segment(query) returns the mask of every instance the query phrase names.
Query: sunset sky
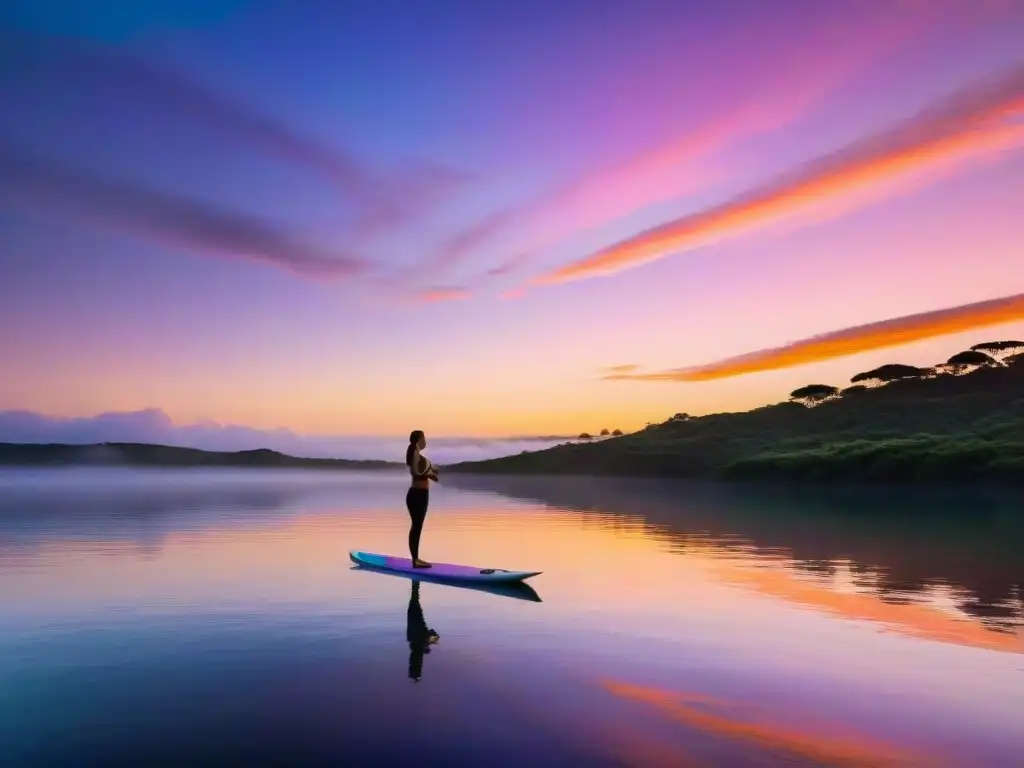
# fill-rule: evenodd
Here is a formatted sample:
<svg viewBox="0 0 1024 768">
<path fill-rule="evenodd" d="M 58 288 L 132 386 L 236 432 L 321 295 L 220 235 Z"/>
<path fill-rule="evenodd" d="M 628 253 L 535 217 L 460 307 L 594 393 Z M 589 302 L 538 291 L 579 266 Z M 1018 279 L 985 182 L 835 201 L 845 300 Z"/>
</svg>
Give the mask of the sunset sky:
<svg viewBox="0 0 1024 768">
<path fill-rule="evenodd" d="M 208 421 L 316 435 L 401 435 L 416 427 L 438 436 L 558 435 L 607 428 L 633 429 L 680 411 L 696 414 L 756 407 L 807 383 L 846 384 L 852 375 L 890 361 L 930 366 L 977 342 L 1024 337 L 1024 3 L 1017 0 L 702 0 L 555 2 L 536 0 L 338 1 L 230 0 L 17 0 L 0 5 L 0 409 L 57 418 L 160 408 L 176 426 Z"/>
</svg>

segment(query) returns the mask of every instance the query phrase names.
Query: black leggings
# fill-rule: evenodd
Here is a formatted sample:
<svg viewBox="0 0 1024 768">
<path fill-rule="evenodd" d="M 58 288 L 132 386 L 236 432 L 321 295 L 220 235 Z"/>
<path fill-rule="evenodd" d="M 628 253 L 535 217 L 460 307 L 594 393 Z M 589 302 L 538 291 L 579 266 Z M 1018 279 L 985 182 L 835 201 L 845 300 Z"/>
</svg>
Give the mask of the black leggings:
<svg viewBox="0 0 1024 768">
<path fill-rule="evenodd" d="M 429 491 L 424 488 L 409 487 L 406 498 L 406 504 L 411 520 L 411 525 L 409 535 L 409 549 L 412 559 L 415 560 L 419 558 L 419 544 L 423 526 L 427 512 L 429 497 Z"/>
</svg>

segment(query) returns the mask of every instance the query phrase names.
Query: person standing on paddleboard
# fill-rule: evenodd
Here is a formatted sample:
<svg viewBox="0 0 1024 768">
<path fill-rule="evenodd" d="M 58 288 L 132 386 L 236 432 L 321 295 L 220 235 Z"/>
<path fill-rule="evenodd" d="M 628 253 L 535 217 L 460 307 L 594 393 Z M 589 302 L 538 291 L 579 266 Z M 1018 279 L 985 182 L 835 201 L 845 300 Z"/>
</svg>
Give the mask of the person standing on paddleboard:
<svg viewBox="0 0 1024 768">
<path fill-rule="evenodd" d="M 414 430 L 410 435 L 406 456 L 406 463 L 410 470 L 412 477 L 411 487 L 407 490 L 406 503 L 411 520 L 409 536 L 409 548 L 414 568 L 431 568 L 431 564 L 419 558 L 419 544 L 429 502 L 429 485 L 431 480 L 438 481 L 436 470 L 430 461 L 421 452 L 427 443 L 422 430 Z"/>
</svg>

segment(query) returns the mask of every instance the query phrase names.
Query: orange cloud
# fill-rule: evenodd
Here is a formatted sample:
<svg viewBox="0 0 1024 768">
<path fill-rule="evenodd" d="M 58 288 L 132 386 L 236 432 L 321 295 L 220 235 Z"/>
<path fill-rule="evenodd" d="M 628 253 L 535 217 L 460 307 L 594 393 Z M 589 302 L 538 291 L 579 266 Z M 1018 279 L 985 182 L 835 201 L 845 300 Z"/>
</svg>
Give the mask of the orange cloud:
<svg viewBox="0 0 1024 768">
<path fill-rule="evenodd" d="M 716 714 L 705 710 L 709 708 L 736 708 L 735 704 L 704 696 L 681 694 L 656 688 L 612 680 L 603 680 L 603 687 L 614 695 L 653 707 L 669 718 L 692 728 L 768 751 L 786 753 L 828 765 L 879 766 L 911 765 L 916 766 L 938 764 L 921 755 L 908 752 L 889 744 L 872 740 L 860 734 L 824 733 L 810 733 L 793 727 L 745 718 L 741 719 L 731 714 Z M 688 700 L 699 705 L 681 703 Z"/>
<path fill-rule="evenodd" d="M 700 366 L 649 373 L 611 373 L 603 378 L 607 380 L 630 380 L 692 382 L 705 381 L 798 366 L 883 348 L 902 345 L 926 339 L 1024 319 L 1024 293 L 1011 296 L 875 322 L 811 337 L 784 346 L 758 351 Z"/>
<path fill-rule="evenodd" d="M 857 204 L 849 198 L 855 194 L 867 195 L 892 194 L 894 184 L 912 175 L 949 169 L 955 164 L 1020 147 L 1024 140 L 1024 65 L 999 76 L 962 89 L 900 124 L 808 163 L 790 176 L 752 190 L 726 202 L 648 230 L 530 281 L 536 285 L 557 283 L 616 273 L 714 240 L 844 202 Z"/>
</svg>

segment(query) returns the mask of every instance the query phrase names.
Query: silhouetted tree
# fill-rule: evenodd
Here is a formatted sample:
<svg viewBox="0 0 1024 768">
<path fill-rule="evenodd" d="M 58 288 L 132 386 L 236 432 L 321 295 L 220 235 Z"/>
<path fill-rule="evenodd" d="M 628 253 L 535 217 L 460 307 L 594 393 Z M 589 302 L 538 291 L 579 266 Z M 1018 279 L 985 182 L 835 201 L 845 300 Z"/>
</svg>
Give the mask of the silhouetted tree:
<svg viewBox="0 0 1024 768">
<path fill-rule="evenodd" d="M 612 433 L 612 436 L 622 436 L 623 434 L 622 430 L 618 429 L 614 429 Z"/>
<path fill-rule="evenodd" d="M 998 361 L 986 353 L 974 350 L 967 350 L 954 355 L 946 361 L 945 368 L 955 375 L 962 375 L 973 371 L 980 367 L 998 365 Z"/>
<path fill-rule="evenodd" d="M 947 364 L 958 365 L 990 365 L 996 362 L 994 358 L 986 353 L 974 350 L 969 350 L 958 353 L 947 360 Z"/>
<path fill-rule="evenodd" d="M 668 421 L 686 421 L 690 420 L 691 416 L 686 413 L 675 413 Z"/>
<path fill-rule="evenodd" d="M 933 369 L 901 364 L 887 364 L 878 368 L 857 374 L 851 378 L 851 383 L 871 383 L 884 384 L 901 379 L 907 379 L 920 378 L 931 373 Z"/>
<path fill-rule="evenodd" d="M 812 407 L 828 400 L 833 399 L 839 395 L 839 389 L 833 386 L 821 384 L 811 384 L 797 389 L 790 393 L 790 399 L 800 403 L 808 407 Z"/>
<path fill-rule="evenodd" d="M 1024 353 L 1024 341 L 1012 340 L 1005 340 L 1001 341 L 994 341 L 977 344 L 971 347 L 970 350 L 985 353 L 997 359 L 1002 360 L 1019 353 Z"/>
<path fill-rule="evenodd" d="M 1002 362 L 1008 365 L 1013 365 L 1018 364 L 1024 361 L 1024 353 L 1020 353 L 1009 356 L 1003 359 Z"/>
<path fill-rule="evenodd" d="M 579 435 L 578 439 L 583 440 L 588 440 L 592 439 L 592 435 L 586 432 L 584 432 Z"/>
<path fill-rule="evenodd" d="M 855 384 L 843 389 L 842 389 L 840 394 L 844 396 L 851 394 L 855 394 L 868 391 L 868 387 L 862 384 Z"/>
<path fill-rule="evenodd" d="M 600 431 L 600 435 L 603 436 L 608 436 L 610 435 L 610 431 L 606 428 L 605 428 Z"/>
</svg>

